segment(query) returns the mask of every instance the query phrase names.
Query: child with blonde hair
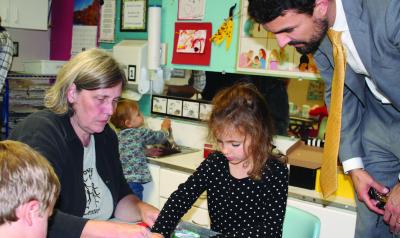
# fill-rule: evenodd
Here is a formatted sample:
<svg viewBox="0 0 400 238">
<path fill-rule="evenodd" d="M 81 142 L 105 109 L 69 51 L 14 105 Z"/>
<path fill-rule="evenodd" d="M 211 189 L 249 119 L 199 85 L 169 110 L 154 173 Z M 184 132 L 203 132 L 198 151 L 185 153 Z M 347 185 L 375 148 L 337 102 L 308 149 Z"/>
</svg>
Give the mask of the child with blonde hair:
<svg viewBox="0 0 400 238">
<path fill-rule="evenodd" d="M 120 157 L 124 174 L 127 181 L 132 191 L 141 199 L 143 199 L 143 184 L 147 183 L 151 181 L 151 175 L 148 167 L 145 153 L 146 145 L 157 144 L 165 141 L 169 133 L 171 126 L 171 121 L 168 119 L 164 119 L 161 125 L 161 130 L 157 131 L 142 127 L 144 123 L 144 119 L 137 102 L 129 99 L 124 99 L 118 102 L 116 109 L 110 120 L 115 127 L 120 130 L 118 133 L 119 149 Z"/>
<path fill-rule="evenodd" d="M 14 238 L 15 237 L 24 238 L 45 238 L 47 234 L 48 217 L 52 214 L 55 203 L 60 191 L 60 183 L 53 169 L 49 163 L 44 157 L 27 145 L 16 141 L 6 140 L 0 142 L 0 237 Z"/>
<path fill-rule="evenodd" d="M 202 192 L 207 191 L 208 208 L 211 222 L 211 229 L 222 234 L 217 237 L 250 237 L 281 237 L 288 193 L 288 169 L 285 163 L 280 161 L 279 155 L 273 154 L 272 135 L 273 137 L 272 120 L 265 99 L 252 84 L 236 84 L 228 88 L 221 90 L 213 99 L 213 108 L 208 123 L 210 136 L 215 140 L 219 148 L 217 152 L 210 154 L 189 178 L 173 193 L 165 204 L 152 229 L 154 233 L 160 233 L 166 237 L 170 237 L 180 219 L 191 207 Z"/>
</svg>

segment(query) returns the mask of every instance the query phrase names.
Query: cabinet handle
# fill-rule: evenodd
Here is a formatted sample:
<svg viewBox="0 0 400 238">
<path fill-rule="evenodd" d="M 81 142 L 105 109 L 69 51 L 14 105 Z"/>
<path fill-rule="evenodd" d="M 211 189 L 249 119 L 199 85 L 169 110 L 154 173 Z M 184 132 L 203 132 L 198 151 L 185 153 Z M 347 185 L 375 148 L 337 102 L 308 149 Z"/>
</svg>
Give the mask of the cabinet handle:
<svg viewBox="0 0 400 238">
<path fill-rule="evenodd" d="M 192 223 L 203 227 L 207 227 L 208 229 L 209 225 L 207 224 L 203 224 L 199 223 L 194 220 L 192 220 Z"/>
</svg>

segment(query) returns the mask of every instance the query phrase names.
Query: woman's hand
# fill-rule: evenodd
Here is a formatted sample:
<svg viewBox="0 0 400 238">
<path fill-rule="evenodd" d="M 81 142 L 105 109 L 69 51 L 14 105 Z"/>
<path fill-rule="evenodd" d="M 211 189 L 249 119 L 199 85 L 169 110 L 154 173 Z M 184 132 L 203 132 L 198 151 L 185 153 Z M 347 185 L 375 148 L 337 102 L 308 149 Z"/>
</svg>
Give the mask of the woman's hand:
<svg viewBox="0 0 400 238">
<path fill-rule="evenodd" d="M 152 227 L 154 224 L 159 214 L 159 210 L 155 207 L 149 204 L 144 202 L 140 202 L 139 204 L 138 202 L 138 206 L 140 213 L 142 221 L 146 223 L 148 226 Z"/>
<path fill-rule="evenodd" d="M 152 227 L 159 214 L 159 210 L 153 206 L 142 201 L 139 198 L 132 194 L 130 194 L 121 199 L 117 205 L 114 215 L 116 218 L 126 222 L 136 222 L 141 221 L 145 222 L 148 226 Z"/>
<path fill-rule="evenodd" d="M 132 224 L 106 221 L 90 220 L 86 224 L 81 234 L 81 238 L 140 238 L 160 238 L 163 236 L 154 236 L 155 233 L 151 233 L 148 229 L 142 226 Z"/>
</svg>

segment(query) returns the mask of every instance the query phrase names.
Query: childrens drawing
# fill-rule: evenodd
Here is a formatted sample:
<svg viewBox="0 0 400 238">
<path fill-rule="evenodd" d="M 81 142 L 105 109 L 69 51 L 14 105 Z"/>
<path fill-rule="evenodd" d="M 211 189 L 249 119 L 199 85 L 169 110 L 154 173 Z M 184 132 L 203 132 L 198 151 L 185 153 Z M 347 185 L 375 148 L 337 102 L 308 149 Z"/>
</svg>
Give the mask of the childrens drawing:
<svg viewBox="0 0 400 238">
<path fill-rule="evenodd" d="M 245 67 L 243 68 L 251 67 L 253 63 L 254 50 L 249 50 L 249 51 L 241 53 L 239 57 L 239 67 Z"/>
<path fill-rule="evenodd" d="M 255 68 L 261 68 L 261 65 L 259 56 L 255 56 L 253 62 L 252 67 Z"/>
<path fill-rule="evenodd" d="M 200 54 L 204 52 L 206 37 L 207 31 L 205 30 L 180 30 L 179 32 L 179 36 L 176 51 L 180 53 L 196 53 Z"/>
<path fill-rule="evenodd" d="M 304 72 L 319 73 L 319 71 L 313 58 L 312 54 L 303 54 L 300 58 L 299 66 L 298 67 L 300 72 Z"/>
<path fill-rule="evenodd" d="M 178 7 L 178 19 L 181 20 L 199 20 L 203 19 L 205 10 L 205 0 L 179 0 Z"/>
<path fill-rule="evenodd" d="M 261 49 L 260 47 L 259 52 L 260 68 L 262 69 L 266 69 L 266 50 L 262 48 Z"/>
<path fill-rule="evenodd" d="M 241 12 L 239 42 L 236 67 L 237 71 L 242 72 L 247 72 L 291 78 L 296 78 L 298 77 L 310 79 L 315 79 L 320 77 L 318 70 L 312 58 L 308 58 L 304 56 L 300 59 L 301 55 L 297 52 L 293 46 L 280 47 L 274 34 L 265 30 L 262 25 L 259 24 L 250 19 L 247 13 L 247 9 L 249 0 L 241 0 Z"/>
</svg>

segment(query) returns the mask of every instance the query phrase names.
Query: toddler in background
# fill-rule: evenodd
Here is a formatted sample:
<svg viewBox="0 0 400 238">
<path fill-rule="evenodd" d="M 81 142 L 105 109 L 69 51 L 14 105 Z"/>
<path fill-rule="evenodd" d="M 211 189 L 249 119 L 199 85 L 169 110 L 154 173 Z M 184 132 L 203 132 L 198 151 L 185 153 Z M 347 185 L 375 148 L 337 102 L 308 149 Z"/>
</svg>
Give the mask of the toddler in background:
<svg viewBox="0 0 400 238">
<path fill-rule="evenodd" d="M 161 130 L 157 131 L 142 127 L 144 123 L 144 118 L 140 111 L 138 103 L 132 100 L 124 99 L 118 102 L 116 110 L 110 120 L 115 127 L 120 130 L 118 133 L 120 160 L 121 159 L 123 171 L 126 179 L 133 192 L 142 200 L 143 198 L 143 184 L 150 182 L 151 178 L 150 172 L 147 164 L 145 152 L 146 145 L 162 143 L 168 137 L 171 126 L 171 121 L 168 119 L 164 119 L 161 125 Z"/>
<path fill-rule="evenodd" d="M 44 157 L 27 145 L 16 141 L 6 140 L 0 142 L 0 237 L 9 238 L 17 237 L 22 238 L 45 238 L 47 234 L 48 217 L 52 214 L 54 206 L 60 191 L 60 183 L 53 169 L 49 163 Z"/>
<path fill-rule="evenodd" d="M 217 237 L 250 237 L 281 237 L 288 193 L 288 169 L 285 163 L 280 161 L 280 155 L 273 154 L 272 135 L 272 121 L 266 102 L 263 97 L 252 84 L 236 84 L 228 88 L 219 91 L 212 101 L 213 107 L 208 124 L 210 137 L 215 139 L 219 148 L 217 152 L 211 153 L 188 179 L 169 198 L 165 204 L 153 227 L 151 232 L 160 233 L 166 237 L 170 237 L 181 217 L 188 211 L 199 196 L 206 190 L 212 230 L 222 234 Z"/>
</svg>

